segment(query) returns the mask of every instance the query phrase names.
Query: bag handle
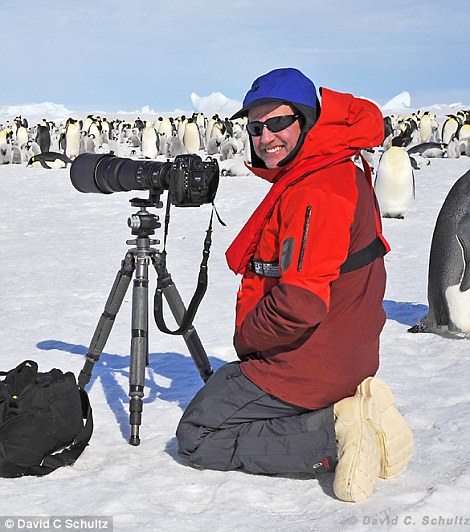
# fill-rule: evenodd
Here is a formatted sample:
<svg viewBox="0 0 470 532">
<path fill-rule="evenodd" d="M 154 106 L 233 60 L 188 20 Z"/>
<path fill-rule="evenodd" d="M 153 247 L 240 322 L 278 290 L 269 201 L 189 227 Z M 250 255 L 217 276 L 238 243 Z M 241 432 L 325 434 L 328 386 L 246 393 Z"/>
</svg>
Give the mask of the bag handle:
<svg viewBox="0 0 470 532">
<path fill-rule="evenodd" d="M 38 364 L 32 360 L 25 360 L 15 368 L 7 372 L 3 371 L 0 372 L 0 376 L 4 376 L 5 378 L 3 382 L 8 385 L 12 393 L 17 396 L 21 394 L 24 389 L 30 384 L 36 381 L 38 370 Z"/>
</svg>

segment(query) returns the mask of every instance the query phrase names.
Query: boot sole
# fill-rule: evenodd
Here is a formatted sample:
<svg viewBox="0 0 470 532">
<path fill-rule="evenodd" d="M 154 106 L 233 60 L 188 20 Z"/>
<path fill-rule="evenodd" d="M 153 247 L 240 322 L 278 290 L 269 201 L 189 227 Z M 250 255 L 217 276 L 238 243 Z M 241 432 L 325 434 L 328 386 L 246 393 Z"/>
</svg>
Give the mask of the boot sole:
<svg viewBox="0 0 470 532">
<path fill-rule="evenodd" d="M 367 420 L 371 428 L 375 432 L 378 444 L 382 454 L 380 478 L 389 479 L 396 477 L 405 470 L 410 459 L 413 447 L 413 435 L 405 420 L 398 410 L 394 405 L 395 401 L 393 394 L 386 384 L 380 379 L 370 377 L 361 383 L 358 388 L 357 395 L 372 399 L 378 414 Z"/>
</svg>

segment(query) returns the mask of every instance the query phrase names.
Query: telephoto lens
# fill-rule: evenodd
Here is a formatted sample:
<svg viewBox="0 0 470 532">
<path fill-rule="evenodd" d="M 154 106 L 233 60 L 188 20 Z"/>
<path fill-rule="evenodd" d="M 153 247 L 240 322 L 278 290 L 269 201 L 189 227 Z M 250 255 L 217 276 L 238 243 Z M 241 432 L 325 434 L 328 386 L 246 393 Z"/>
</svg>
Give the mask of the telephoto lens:
<svg viewBox="0 0 470 532">
<path fill-rule="evenodd" d="M 85 153 L 76 157 L 71 166 L 70 175 L 72 184 L 79 192 L 108 194 L 125 191 L 138 190 L 160 191 L 168 189 L 168 172 L 172 164 L 153 161 L 137 161 L 127 158 L 122 158 L 107 154 L 101 155 Z"/>
</svg>

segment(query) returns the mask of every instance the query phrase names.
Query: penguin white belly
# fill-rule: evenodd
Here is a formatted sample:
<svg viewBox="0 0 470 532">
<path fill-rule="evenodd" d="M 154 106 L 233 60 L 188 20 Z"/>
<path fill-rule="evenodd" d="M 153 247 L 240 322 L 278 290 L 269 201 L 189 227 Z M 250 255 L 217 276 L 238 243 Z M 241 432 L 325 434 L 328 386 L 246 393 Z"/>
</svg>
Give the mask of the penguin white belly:
<svg viewBox="0 0 470 532">
<path fill-rule="evenodd" d="M 21 126 L 18 130 L 16 135 L 16 139 L 19 147 L 21 147 L 25 145 L 28 141 L 29 140 L 28 135 L 27 129 L 25 127 Z"/>
<path fill-rule="evenodd" d="M 199 130 L 195 122 L 187 122 L 186 125 L 183 138 L 183 143 L 188 153 L 193 154 L 197 154 L 200 148 L 200 139 Z"/>
<path fill-rule="evenodd" d="M 421 142 L 429 142 L 431 138 L 432 134 L 432 127 L 430 119 L 427 116 L 422 118 L 419 129 L 419 134 Z"/>
<path fill-rule="evenodd" d="M 379 162 L 375 184 L 375 190 L 382 216 L 394 218 L 403 218 L 409 207 L 414 195 L 414 180 L 412 167 L 407 152 L 401 148 L 397 147 L 391 147 L 382 156 Z"/>
<path fill-rule="evenodd" d="M 460 285 L 456 285 L 454 286 L 449 286 L 445 291 L 445 296 L 449 310 L 449 316 L 453 324 L 464 333 L 470 333 L 470 289 L 463 292 L 460 289 Z"/>
<path fill-rule="evenodd" d="M 465 140 L 470 138 L 470 124 L 465 124 L 460 128 L 459 135 L 459 140 Z"/>
<path fill-rule="evenodd" d="M 158 154 L 158 149 L 157 144 L 158 144 L 156 131 L 153 126 L 144 128 L 142 136 L 142 142 L 141 147 L 142 151 L 142 155 L 151 159 L 155 159 Z"/>
<path fill-rule="evenodd" d="M 66 134 L 66 148 L 65 153 L 69 158 L 73 158 L 79 155 L 80 151 L 80 134 L 78 125 L 74 124 L 69 124 Z"/>
<path fill-rule="evenodd" d="M 442 133 L 441 136 L 443 144 L 448 144 L 452 139 L 453 135 L 457 132 L 458 126 L 458 122 L 454 119 L 450 119 L 443 123 Z"/>
</svg>

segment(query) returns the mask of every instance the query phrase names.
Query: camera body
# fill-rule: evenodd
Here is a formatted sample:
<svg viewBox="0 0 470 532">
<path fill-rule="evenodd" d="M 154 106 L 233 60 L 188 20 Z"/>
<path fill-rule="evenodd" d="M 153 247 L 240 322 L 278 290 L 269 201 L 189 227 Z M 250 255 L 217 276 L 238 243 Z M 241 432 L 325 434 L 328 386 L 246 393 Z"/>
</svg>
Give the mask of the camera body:
<svg viewBox="0 0 470 532">
<path fill-rule="evenodd" d="M 212 203 L 215 197 L 219 181 L 219 169 L 217 160 L 210 158 L 204 161 L 197 154 L 178 155 L 173 162 L 161 162 L 149 160 L 144 161 L 118 157 L 110 154 L 100 155 L 84 153 L 76 157 L 71 166 L 70 175 L 72 184 L 79 192 L 109 194 L 120 191 L 143 190 L 148 190 L 153 199 L 158 198 L 164 190 L 168 190 L 170 203 L 179 207 L 197 207 L 206 203 Z"/>
<path fill-rule="evenodd" d="M 179 207 L 194 206 L 199 206 L 205 203 L 210 203 L 214 200 L 218 184 L 219 175 L 218 162 L 214 159 L 204 161 L 197 155 L 188 155 L 176 156 L 171 166 L 168 177 L 169 189 L 169 197 L 172 204 Z"/>
</svg>

